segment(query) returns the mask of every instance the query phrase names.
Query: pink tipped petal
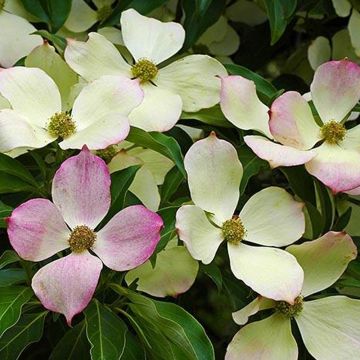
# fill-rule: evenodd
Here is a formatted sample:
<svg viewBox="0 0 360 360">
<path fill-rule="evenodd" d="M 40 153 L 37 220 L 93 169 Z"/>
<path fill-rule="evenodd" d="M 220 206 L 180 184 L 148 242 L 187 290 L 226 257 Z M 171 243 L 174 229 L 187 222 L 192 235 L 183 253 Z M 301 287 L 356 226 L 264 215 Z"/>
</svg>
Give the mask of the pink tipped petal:
<svg viewBox="0 0 360 360">
<path fill-rule="evenodd" d="M 41 268 L 34 276 L 32 280 L 32 287 L 36 295 L 40 300 L 44 307 L 52 311 L 60 313 L 65 315 L 68 325 L 71 326 L 72 318 L 86 307 L 92 298 L 96 288 L 102 268 L 102 262 L 96 257 L 86 251 L 78 254 L 73 253 L 50 263 Z"/>
<path fill-rule="evenodd" d="M 298 360 L 298 350 L 296 342 L 291 331 L 291 324 L 290 320 L 280 314 L 276 313 L 266 319 L 254 322 L 244 327 L 234 336 L 227 349 L 225 360 Z"/>
<path fill-rule="evenodd" d="M 185 32 L 183 28 L 179 23 L 171 22 L 162 22 L 156 19 L 143 16 L 133 9 L 129 9 L 122 12 L 120 21 L 122 34 L 125 46 L 126 46 L 136 61 L 142 58 L 145 58 L 150 60 L 157 64 L 169 58 L 180 50 L 183 44 L 185 37 Z"/>
<path fill-rule="evenodd" d="M 306 168 L 309 173 L 314 176 L 327 186 L 335 193 L 342 192 L 353 189 L 356 187 L 360 186 L 360 153 L 353 150 L 347 150 L 335 144 L 335 145 L 324 143 L 322 145 L 314 150 L 318 154 L 314 158 L 305 165 Z"/>
<path fill-rule="evenodd" d="M 239 215 L 242 222 L 246 230 L 245 239 L 250 242 L 263 245 L 274 246 L 284 246 L 292 243 L 301 238 L 305 230 L 305 219 L 303 211 L 302 211 L 304 204 L 296 201 L 288 192 L 281 188 L 277 187 L 269 187 L 262 190 L 251 197 L 244 206 Z"/>
<path fill-rule="evenodd" d="M 315 122 L 310 107 L 305 99 L 297 92 L 293 91 L 289 91 L 277 98 L 273 103 L 271 107 L 269 126 L 272 134 L 276 140 L 284 145 L 301 150 L 306 150 L 312 148 L 320 139 L 320 128 Z"/>
<path fill-rule="evenodd" d="M 231 269 L 235 277 L 243 281 L 256 292 L 265 297 L 275 300 L 282 300 L 292 304 L 294 299 L 299 296 L 302 288 L 304 275 L 303 271 L 297 262 L 294 256 L 282 250 L 273 248 L 248 246 L 242 243 L 235 245 L 228 242 L 228 247 Z"/>
<path fill-rule="evenodd" d="M 67 240 L 69 239 L 70 232 L 63 219 L 59 211 L 52 202 L 46 199 L 31 199 L 16 208 L 8 219 L 8 228 L 7 230 L 10 242 L 13 247 L 20 256 L 25 260 L 40 261 L 50 257 L 56 253 L 69 247 Z"/>
<path fill-rule="evenodd" d="M 315 240 L 305 242 L 299 245 L 293 245 L 285 249 L 295 256 L 298 262 L 304 271 L 304 283 L 302 293 L 303 296 L 307 296 L 327 288 L 331 286 L 343 273 L 347 267 L 350 261 L 356 258 L 357 254 L 357 249 L 350 236 L 343 232 L 329 232 Z"/>
<path fill-rule="evenodd" d="M 120 113 L 110 113 L 100 118 L 99 117 L 97 122 L 92 124 L 80 131 L 60 142 L 59 145 L 62 149 L 81 149 L 86 144 L 89 149 L 92 150 L 104 149 L 111 145 L 117 144 L 126 138 L 130 130 L 129 119 Z"/>
<path fill-rule="evenodd" d="M 300 150 L 290 147 L 274 143 L 263 137 L 259 136 L 245 136 L 244 139 L 245 143 L 252 149 L 254 153 L 262 159 L 268 161 L 271 167 L 274 168 L 281 166 L 294 166 L 304 164 L 311 160 L 317 153 L 313 150 Z"/>
<path fill-rule="evenodd" d="M 176 228 L 180 239 L 185 243 L 188 250 L 194 259 L 201 260 L 204 264 L 208 264 L 213 260 L 218 249 L 223 240 L 222 230 L 210 223 L 204 211 L 198 207 L 191 205 L 184 205 L 177 211 L 176 218 Z"/>
<path fill-rule="evenodd" d="M 104 228 L 97 233 L 97 239 L 94 245 L 93 250 L 101 259 L 108 268 L 118 271 L 123 271 L 135 268 L 145 262 L 153 253 L 160 238 L 160 232 L 163 226 L 163 222 L 160 216 L 141 205 L 136 205 L 125 208 L 115 215 Z"/>
<path fill-rule="evenodd" d="M 61 96 L 56 84 L 43 70 L 36 68 L 27 68 L 19 66 L 7 69 L 0 69 L 0 94 L 4 96 L 9 102 L 14 110 L 20 115 L 24 117 L 32 124 L 45 128 L 50 118 L 57 112 L 61 111 Z"/>
<path fill-rule="evenodd" d="M 350 195 L 357 196 L 355 195 L 360 195 L 360 186 L 358 187 L 357 187 L 351 190 L 347 191 L 344 192 Z"/>
<path fill-rule="evenodd" d="M 95 228 L 108 212 L 111 200 L 110 193 L 110 176 L 108 168 L 105 162 L 100 158 L 90 153 L 86 147 L 79 154 L 64 161 L 54 176 L 52 187 L 52 195 L 54 203 L 59 209 L 68 225 L 73 228 L 79 225 L 86 225 L 92 229 Z"/>
<path fill-rule="evenodd" d="M 184 163 L 188 178 L 189 186 L 192 199 L 195 205 L 206 211 L 214 214 L 221 222 L 231 218 L 235 210 L 239 197 L 239 188 L 243 171 L 242 166 L 240 162 L 235 148 L 228 142 L 217 138 L 215 133 L 211 133 L 207 138 L 195 142 L 190 148 L 185 156 Z"/>
<path fill-rule="evenodd" d="M 273 138 L 269 128 L 269 117 L 268 112 L 269 108 L 260 101 L 257 95 L 255 83 L 240 76 L 226 76 L 221 78 L 221 95 L 220 104 L 222 111 L 228 120 L 241 129 L 247 130 L 251 129 L 259 131 L 268 137 Z"/>
<path fill-rule="evenodd" d="M 352 109 L 360 99 L 360 67 L 356 64 L 348 60 L 341 60 L 339 61 L 330 61 L 325 63 L 318 67 L 315 73 L 313 81 L 311 85 L 311 96 L 316 109 L 319 114 L 321 119 L 324 123 L 333 120 L 341 122 Z"/>
</svg>

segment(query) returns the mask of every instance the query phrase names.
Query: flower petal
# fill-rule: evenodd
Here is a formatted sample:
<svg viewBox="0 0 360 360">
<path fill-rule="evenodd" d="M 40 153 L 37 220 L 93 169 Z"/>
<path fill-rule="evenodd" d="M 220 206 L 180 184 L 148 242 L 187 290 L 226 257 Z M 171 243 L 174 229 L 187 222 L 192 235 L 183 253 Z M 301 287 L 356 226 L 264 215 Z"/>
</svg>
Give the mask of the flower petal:
<svg viewBox="0 0 360 360">
<path fill-rule="evenodd" d="M 0 111 L 0 152 L 4 153 L 19 148 L 40 148 L 55 140 L 54 138 L 49 135 L 47 131 L 35 125 L 32 125 L 27 122 L 27 119 L 18 114 L 14 111 L 10 109 L 4 109 Z"/>
<path fill-rule="evenodd" d="M 314 39 L 311 43 L 308 48 L 307 54 L 308 56 L 308 60 L 312 69 L 315 70 L 319 66 L 327 61 L 331 59 L 331 47 L 329 39 L 323 36 L 318 36 L 318 37 Z"/>
<path fill-rule="evenodd" d="M 223 240 L 223 237 L 221 229 L 216 227 L 209 222 L 204 211 L 197 206 L 189 205 L 184 205 L 176 212 L 176 228 L 180 239 L 185 243 L 188 250 L 194 259 L 200 260 L 205 264 L 209 264 L 214 258 L 217 250 Z"/>
<path fill-rule="evenodd" d="M 360 125 L 357 125 L 347 130 L 343 142 L 341 143 L 341 147 L 345 149 L 354 150 L 360 153 Z"/>
<path fill-rule="evenodd" d="M 130 77 L 130 68 L 114 45 L 103 36 L 93 32 L 89 34 L 89 39 L 85 42 L 68 39 L 68 43 L 64 53 L 65 60 L 71 68 L 88 81 L 92 81 L 97 79 L 104 75 L 122 75 Z"/>
<path fill-rule="evenodd" d="M 284 360 L 296 360 L 298 357 L 298 351 L 296 342 L 291 331 L 291 321 L 280 314 L 274 314 L 263 320 L 254 322 L 244 327 L 234 336 L 227 349 L 225 360 Z"/>
<path fill-rule="evenodd" d="M 348 60 L 341 60 L 339 61 L 330 61 L 319 66 L 314 75 L 313 81 L 311 85 L 311 96 L 316 109 L 320 116 L 321 120 L 325 123 L 329 121 L 334 120 L 339 122 L 343 120 L 360 99 L 360 67 L 356 64 Z"/>
<path fill-rule="evenodd" d="M 249 199 L 242 209 L 239 216 L 246 230 L 245 239 L 250 242 L 263 245 L 275 246 L 279 247 L 290 244 L 301 238 L 305 230 L 305 217 L 302 211 L 304 204 L 296 201 L 288 192 L 281 188 L 277 187 L 269 187 L 258 192 Z"/>
<path fill-rule="evenodd" d="M 160 232 L 163 226 L 163 222 L 160 216 L 141 205 L 135 205 L 126 208 L 117 213 L 97 234 L 97 239 L 94 245 L 93 250 L 101 259 L 108 268 L 118 271 L 123 271 L 135 268 L 146 261 L 153 253 L 160 238 Z"/>
<path fill-rule="evenodd" d="M 133 9 L 129 9 L 122 12 L 120 22 L 124 43 L 136 61 L 142 58 L 146 58 L 158 64 L 176 54 L 181 48 L 184 42 L 185 36 L 185 32 L 181 24 L 173 22 L 164 23 L 158 20 L 140 15 L 138 12 Z"/>
<path fill-rule="evenodd" d="M 89 303 L 95 291 L 98 282 L 102 267 L 102 262 L 96 257 L 86 251 L 79 254 L 73 253 L 50 263 L 41 268 L 34 276 L 32 280 L 32 287 L 36 295 L 40 300 L 45 308 L 52 311 L 64 314 L 70 327 L 73 316 L 81 312 Z"/>
<path fill-rule="evenodd" d="M 303 311 L 295 318 L 301 333 L 304 342 L 307 349 L 312 356 L 317 359 L 336 360 L 340 359 L 345 360 L 351 360 L 360 358 L 360 328 L 359 323 L 360 301 L 341 296 L 332 296 L 304 303 Z"/>
<path fill-rule="evenodd" d="M 272 308 L 276 305 L 276 301 L 260 296 L 258 296 L 251 302 L 248 305 L 241 309 L 233 313 L 232 314 L 233 319 L 236 324 L 241 325 L 245 325 L 248 321 L 250 316 L 254 315 L 260 311 Z"/>
<path fill-rule="evenodd" d="M 61 110 L 61 100 L 60 93 L 55 83 L 43 70 L 35 68 L 27 68 L 19 66 L 7 69 L 0 69 L 0 92 L 10 103 L 13 109 L 19 114 L 28 119 L 29 123 L 45 128 L 50 117 Z"/>
<path fill-rule="evenodd" d="M 294 300 L 300 293 L 303 283 L 303 271 L 297 262 L 294 256 L 280 249 L 249 246 L 242 243 L 235 245 L 228 242 L 228 247 L 231 269 L 235 277 L 243 281 L 256 292 L 265 297 L 276 300 L 282 300 L 292 304 Z"/>
<path fill-rule="evenodd" d="M 195 205 L 206 211 L 214 214 L 221 222 L 229 219 L 233 216 L 239 197 L 239 188 L 243 171 L 242 167 L 235 149 L 231 144 L 224 140 L 220 140 L 216 137 L 215 133 L 211 133 L 207 138 L 195 142 L 190 148 L 185 156 L 184 163 L 188 178 L 189 186 L 192 199 Z"/>
<path fill-rule="evenodd" d="M 272 134 L 276 140 L 284 145 L 301 150 L 307 150 L 311 148 L 320 140 L 320 128 L 315 122 L 311 109 L 307 102 L 298 92 L 292 91 L 288 91 L 276 99 L 271 106 L 269 126 Z"/>
<path fill-rule="evenodd" d="M 171 129 L 179 119 L 182 111 L 182 102 L 180 96 L 166 89 L 149 84 L 143 84 L 142 88 L 144 92 L 144 98 L 141 104 L 131 112 L 129 116 L 131 125 L 147 131 L 156 131 L 163 132 Z"/>
<path fill-rule="evenodd" d="M 0 66 L 7 68 L 14 65 L 18 60 L 27 55 L 37 46 L 41 45 L 43 41 L 40 35 L 29 35 L 37 30 L 37 29 L 26 20 L 19 16 L 14 15 L 6 11 L 0 11 Z"/>
<path fill-rule="evenodd" d="M 147 293 L 153 296 L 160 297 L 171 296 L 175 297 L 187 291 L 193 284 L 197 275 L 199 266 L 197 261 L 193 259 L 187 250 L 184 246 L 176 246 L 165 250 L 164 250 L 157 254 L 155 267 L 153 268 L 149 260 L 145 263 L 137 268 L 129 271 L 124 278 L 128 285 L 129 285 L 137 279 L 137 290 Z"/>
<path fill-rule="evenodd" d="M 220 105 L 222 111 L 228 120 L 240 129 L 248 130 L 252 129 L 260 132 L 270 138 L 273 138 L 269 128 L 269 116 L 268 114 L 269 108 L 260 101 L 257 95 L 255 83 L 241 76 L 226 76 L 221 78 L 221 96 Z"/>
<path fill-rule="evenodd" d="M 68 29 L 73 32 L 82 32 L 87 30 L 93 26 L 98 20 L 96 11 L 95 11 L 83 0 L 72 0 L 70 13 L 69 14 L 64 25 Z"/>
<path fill-rule="evenodd" d="M 352 189 L 360 185 L 360 153 L 356 151 L 344 149 L 336 144 L 335 145 L 324 143 L 322 145 L 315 149 L 317 155 L 305 165 L 306 168 L 309 173 L 314 176 L 327 186 L 335 193 L 341 192 Z"/>
<path fill-rule="evenodd" d="M 105 162 L 100 158 L 94 155 L 85 147 L 78 155 L 71 157 L 64 161 L 55 174 L 52 186 L 52 195 L 53 201 L 59 209 L 68 225 L 73 228 L 79 225 L 85 225 L 95 230 L 95 228 L 108 212 L 110 205 L 110 177 L 108 169 Z"/>
<path fill-rule="evenodd" d="M 343 273 L 351 260 L 355 259 L 357 254 L 357 249 L 350 236 L 343 232 L 334 232 L 330 231 L 321 237 L 315 240 L 305 242 L 299 245 L 295 245 L 289 246 L 286 250 L 295 256 L 298 262 L 304 271 L 304 281 L 302 295 L 307 296 L 330 287 Z"/>
<path fill-rule="evenodd" d="M 316 156 L 316 152 L 313 150 L 299 150 L 292 147 L 287 146 L 274 143 L 265 138 L 261 136 L 245 136 L 244 139 L 245 142 L 252 150 L 257 156 L 269 162 L 271 168 L 275 168 L 281 166 L 294 166 L 304 164 L 306 163 Z"/>
<path fill-rule="evenodd" d="M 223 65 L 217 60 L 206 55 L 191 55 L 182 58 L 161 69 L 154 81 L 159 86 L 167 89 L 181 96 L 183 103 L 183 110 L 189 112 L 195 112 L 201 109 L 212 107 L 220 101 L 220 81 L 219 76 L 226 76 L 227 72 Z"/>
<path fill-rule="evenodd" d="M 16 208 L 8 219 L 8 227 L 7 231 L 11 245 L 22 258 L 26 260 L 37 261 L 41 261 L 48 258 L 56 253 L 69 247 L 68 240 L 70 232 L 63 219 L 59 211 L 50 200 L 40 199 L 32 199 L 22 204 Z"/>
<path fill-rule="evenodd" d="M 107 147 L 111 145 L 117 144 L 126 138 L 130 130 L 129 119 L 120 113 L 110 113 L 98 118 L 96 122 L 79 131 L 60 142 L 59 145 L 62 149 L 80 149 L 85 145 L 91 150 L 105 149 Z"/>
</svg>

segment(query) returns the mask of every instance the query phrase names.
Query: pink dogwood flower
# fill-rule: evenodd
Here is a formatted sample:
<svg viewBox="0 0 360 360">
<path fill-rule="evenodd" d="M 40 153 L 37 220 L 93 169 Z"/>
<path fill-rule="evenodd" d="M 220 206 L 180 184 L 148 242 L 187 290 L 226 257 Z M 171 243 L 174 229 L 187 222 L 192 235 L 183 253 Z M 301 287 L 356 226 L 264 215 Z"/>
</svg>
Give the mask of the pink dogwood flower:
<svg viewBox="0 0 360 360">
<path fill-rule="evenodd" d="M 110 174 L 104 161 L 92 154 L 85 145 L 80 154 L 65 160 L 54 176 L 52 187 L 52 202 L 44 198 L 32 199 L 16 208 L 8 219 L 8 234 L 11 245 L 22 258 L 31 261 L 41 261 L 47 259 L 60 251 L 70 248 L 71 253 L 45 265 L 32 278 L 32 288 L 46 309 L 64 314 L 69 325 L 74 315 L 80 313 L 89 303 L 96 288 L 103 264 L 116 271 L 124 271 L 132 269 L 145 262 L 152 254 L 159 240 L 163 223 L 160 216 L 141 205 L 130 206 L 120 211 L 101 229 L 96 229 L 109 210 L 111 201 L 110 190 Z"/>
<path fill-rule="evenodd" d="M 268 161 L 273 168 L 280 166 L 292 166 L 304 164 L 308 172 L 317 178 L 335 193 L 347 191 L 360 186 L 360 125 L 348 129 L 344 124 L 356 104 L 360 99 L 360 68 L 356 63 L 346 60 L 327 62 L 317 68 L 311 87 L 311 99 L 319 116 L 314 116 L 308 102 L 298 92 L 292 91 L 286 92 L 274 101 L 269 112 L 269 108 L 261 103 L 257 96 L 254 83 L 239 76 L 231 76 L 222 78 L 221 108 L 228 120 L 241 129 L 251 129 L 256 130 L 277 142 L 277 144 L 264 137 L 257 135 L 245 136 L 244 140 L 247 144 L 259 157 Z"/>
</svg>

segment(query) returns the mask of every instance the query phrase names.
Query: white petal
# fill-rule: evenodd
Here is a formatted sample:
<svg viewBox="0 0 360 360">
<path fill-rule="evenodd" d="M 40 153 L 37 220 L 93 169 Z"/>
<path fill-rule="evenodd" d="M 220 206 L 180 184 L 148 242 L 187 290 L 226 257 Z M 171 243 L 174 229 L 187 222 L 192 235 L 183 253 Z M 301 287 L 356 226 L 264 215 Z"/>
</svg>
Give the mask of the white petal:
<svg viewBox="0 0 360 360">
<path fill-rule="evenodd" d="M 64 25 L 66 28 L 73 32 L 82 32 L 87 30 L 91 27 L 98 21 L 97 17 L 97 13 L 83 0 L 72 0 L 71 10 L 68 16 Z"/>
<path fill-rule="evenodd" d="M 209 264 L 215 256 L 217 250 L 223 240 L 222 232 L 221 229 L 216 227 L 209 222 L 204 211 L 196 206 L 188 205 L 184 205 L 178 210 L 176 216 L 176 228 L 180 239 L 185 243 L 188 250 L 194 259 L 200 260 L 205 264 Z"/>
<path fill-rule="evenodd" d="M 0 11 L 0 66 L 7 68 L 13 65 L 23 57 L 27 55 L 37 46 L 41 45 L 43 41 L 40 35 L 29 35 L 38 30 L 26 20 L 21 17 L 11 14 L 6 11 Z"/>
<path fill-rule="evenodd" d="M 228 247 L 231 270 L 236 277 L 241 280 L 256 292 L 265 297 L 276 300 L 282 300 L 292 304 L 296 297 L 300 295 L 304 279 L 303 271 L 297 262 L 295 257 L 283 250 L 272 248 L 248 246 L 242 243 L 235 245 L 228 242 Z"/>
<path fill-rule="evenodd" d="M 130 10 L 123 11 L 120 19 L 124 43 L 136 61 L 142 58 L 146 58 L 158 64 L 176 54 L 182 47 L 185 37 L 185 32 L 181 24 L 173 22 L 164 23 L 158 20 L 140 15 L 138 12 L 133 9 L 128 9 Z"/>
<path fill-rule="evenodd" d="M 302 211 L 304 204 L 296 201 L 290 194 L 283 189 L 278 187 L 269 187 L 262 190 L 251 197 L 244 206 L 239 215 L 246 231 L 245 240 L 262 245 L 279 246 L 279 247 L 293 243 L 301 237 L 305 230 L 305 219 L 303 211 Z"/>
<path fill-rule="evenodd" d="M 341 296 L 333 296 L 311 301 L 305 302 L 303 309 L 299 316 L 295 318 L 298 325 L 304 342 L 307 349 L 314 358 L 321 360 L 354 360 L 360 358 L 360 326 L 359 321 L 360 305 L 360 301 Z"/>
<path fill-rule="evenodd" d="M 183 110 L 189 112 L 195 112 L 201 109 L 212 107 L 220 101 L 220 76 L 227 76 L 226 70 L 219 61 L 206 55 L 191 55 L 180 59 L 167 66 L 159 71 L 158 75 L 154 81 L 158 85 L 173 91 L 175 93 L 180 95 L 183 101 Z"/>
<path fill-rule="evenodd" d="M 232 217 L 236 208 L 239 197 L 239 188 L 243 171 L 242 167 L 235 149 L 231 144 L 224 140 L 220 140 L 216 137 L 215 133 L 211 133 L 206 139 L 199 140 L 192 145 L 185 156 L 184 163 L 187 174 L 191 197 L 195 205 L 206 211 L 214 214 L 221 221 L 226 221 Z"/>
<path fill-rule="evenodd" d="M 54 81 L 42 70 L 36 68 L 14 67 L 0 71 L 0 92 L 10 103 L 13 109 L 19 114 L 27 118 L 30 123 L 41 127 L 45 128 L 49 118 L 57 112 L 61 111 L 61 99 L 59 91 Z"/>
<path fill-rule="evenodd" d="M 129 116 L 131 125 L 147 131 L 156 131 L 163 132 L 172 128 L 180 118 L 182 106 L 182 102 L 180 96 L 164 88 L 155 86 L 151 84 L 143 84 L 142 88 L 144 92 L 144 98 L 140 106 L 133 110 Z"/>
</svg>

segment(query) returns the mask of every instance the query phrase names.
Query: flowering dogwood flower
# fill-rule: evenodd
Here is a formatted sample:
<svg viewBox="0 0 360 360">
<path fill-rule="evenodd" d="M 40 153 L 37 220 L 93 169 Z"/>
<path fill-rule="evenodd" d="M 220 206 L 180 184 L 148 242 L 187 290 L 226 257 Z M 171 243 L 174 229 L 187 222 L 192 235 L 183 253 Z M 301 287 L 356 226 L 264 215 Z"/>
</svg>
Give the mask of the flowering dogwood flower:
<svg viewBox="0 0 360 360">
<path fill-rule="evenodd" d="M 185 164 L 191 196 L 194 205 L 183 205 L 176 214 L 176 226 L 179 237 L 186 245 L 191 255 L 205 264 L 209 264 L 213 259 L 218 248 L 223 241 L 227 242 L 231 270 L 236 277 L 242 280 L 254 290 L 262 295 L 278 300 L 285 300 L 292 303 L 299 292 L 303 281 L 303 272 L 293 255 L 281 250 L 269 246 L 281 247 L 292 243 L 301 237 L 305 229 L 305 222 L 302 210 L 303 204 L 295 201 L 285 190 L 277 187 L 269 187 L 252 196 L 244 206 L 238 216 L 234 214 L 239 198 L 239 188 L 243 170 L 236 151 L 232 145 L 226 141 L 218 139 L 213 132 L 208 138 L 199 141 L 192 145 L 185 157 Z M 251 246 L 244 242 L 267 246 L 269 247 Z"/>
<path fill-rule="evenodd" d="M 275 100 L 271 107 L 269 121 L 268 109 L 257 97 L 254 84 L 239 76 L 226 77 L 222 79 L 221 107 L 227 119 L 240 128 L 257 130 L 279 143 L 275 143 L 261 136 L 247 136 L 243 139 L 259 157 L 268 161 L 272 167 L 283 166 L 291 166 L 304 164 L 308 172 L 317 178 L 327 186 L 335 193 L 352 189 L 360 185 L 360 147 L 359 143 L 360 125 L 347 130 L 343 123 L 360 98 L 360 66 L 347 60 L 327 62 L 317 68 L 311 87 L 311 98 L 320 118 L 317 122 L 308 103 L 298 92 L 292 91 L 286 92 Z M 320 142 L 320 146 L 313 147 Z"/>
<path fill-rule="evenodd" d="M 0 7 L 0 66 L 7 68 L 12 66 L 23 57 L 27 55 L 36 47 L 43 43 L 42 37 L 38 35 L 30 35 L 38 30 L 25 19 L 8 11 L 13 9 L 12 8 L 10 3 L 14 0 L 0 0 Z"/>
<path fill-rule="evenodd" d="M 226 75 L 226 70 L 217 60 L 205 55 L 193 55 L 182 58 L 164 67 L 160 67 L 163 62 L 178 52 L 184 43 L 185 33 L 181 25 L 173 22 L 163 23 L 158 20 L 141 15 L 132 8 L 123 12 L 121 16 L 121 28 L 124 43 L 136 62 L 132 65 L 127 64 L 115 46 L 103 36 L 97 33 L 90 33 L 88 41 L 84 42 L 69 40 L 64 55 L 67 62 L 76 72 L 88 81 L 92 81 L 103 75 L 116 76 L 120 75 L 139 79 L 144 93 L 144 102 L 130 114 L 131 125 L 150 131 L 166 131 L 173 127 L 179 118 L 182 110 L 192 112 L 215 105 L 219 100 L 220 80 L 216 77 Z"/>
<path fill-rule="evenodd" d="M 69 325 L 74 316 L 85 308 L 93 296 L 103 264 L 116 271 L 129 270 L 145 262 L 152 254 L 160 238 L 160 231 L 163 225 L 162 219 L 155 213 L 140 205 L 130 206 L 120 211 L 100 230 L 96 229 L 110 208 L 110 175 L 105 162 L 84 147 L 80 154 L 67 159 L 55 174 L 52 187 L 52 202 L 46 199 L 32 199 L 16 208 L 8 219 L 8 235 L 11 244 L 21 258 L 32 261 L 41 261 L 49 258 L 60 251 L 70 248 L 71 253 L 44 266 L 32 278 L 32 287 L 36 295 L 47 309 L 64 314 Z M 90 251 L 98 256 L 91 255 Z"/>
<path fill-rule="evenodd" d="M 291 320 L 295 320 L 307 349 L 314 358 L 320 360 L 352 360 L 360 357 L 360 327 L 359 323 L 360 301 L 341 296 L 330 296 L 304 302 L 305 298 L 332 285 L 342 274 L 350 261 L 356 258 L 357 250 L 350 236 L 345 233 L 329 232 L 319 239 L 288 247 L 287 251 L 293 254 L 304 270 L 304 286 L 292 305 L 283 301 L 277 302 L 261 297 L 257 298 L 244 308 L 233 314 L 234 321 L 241 326 L 247 323 L 249 317 L 261 310 L 275 308 L 275 313 L 266 319 L 254 322 L 242 328 L 234 337 L 228 347 L 225 359 L 230 360 L 240 359 L 249 360 L 298 360 L 298 349 L 294 338 L 291 332 Z"/>
<path fill-rule="evenodd" d="M 71 114 L 62 111 L 61 97 L 58 88 L 53 80 L 42 70 L 35 68 L 14 67 L 7 69 L 0 70 L 0 94 L 8 100 L 12 108 L 0 110 L 0 152 L 8 152 L 15 149 L 41 148 L 59 138 L 63 139 L 59 144 L 62 149 L 81 149 L 85 143 L 90 149 L 102 149 L 123 140 L 128 134 L 130 127 L 127 114 L 142 102 L 143 94 L 137 80 L 132 80 L 122 77 L 103 77 L 86 86 L 75 100 Z"/>
</svg>

